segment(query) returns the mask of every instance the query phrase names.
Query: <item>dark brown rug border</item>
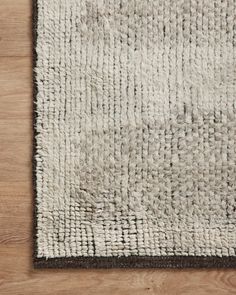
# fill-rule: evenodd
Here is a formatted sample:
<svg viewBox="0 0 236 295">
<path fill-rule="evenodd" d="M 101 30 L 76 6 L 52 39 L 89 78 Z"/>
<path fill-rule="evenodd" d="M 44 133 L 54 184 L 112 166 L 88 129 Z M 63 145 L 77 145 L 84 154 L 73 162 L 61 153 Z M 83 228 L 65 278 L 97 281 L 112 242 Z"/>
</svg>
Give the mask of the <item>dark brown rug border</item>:
<svg viewBox="0 0 236 295">
<path fill-rule="evenodd" d="M 192 268 L 236 268 L 236 261 L 235 257 L 212 257 L 190 256 L 154 256 L 156 257 L 148 256 L 131 256 L 127 257 L 121 256 L 123 257 L 76 257 L 48 258 L 50 259 L 42 258 L 34 258 L 34 268 L 82 268 L 86 269 L 91 268 L 101 268 L 105 269 L 112 268 L 171 268 L 175 269 Z"/>
<path fill-rule="evenodd" d="M 78 257 L 44 258 L 37 258 L 37 209 L 36 168 L 36 162 L 35 158 L 36 152 L 36 139 L 37 133 L 36 129 L 37 109 L 36 111 L 37 89 L 36 76 L 34 70 L 36 65 L 37 57 L 36 47 L 37 39 L 37 22 L 38 18 L 37 11 L 37 0 L 32 0 L 32 17 L 33 55 L 33 155 L 32 164 L 34 201 L 33 216 L 33 264 L 34 268 L 107 268 L 176 268 L 180 269 L 185 268 L 236 268 L 236 256 L 223 257 L 211 256 L 153 256 L 105 257 Z"/>
</svg>

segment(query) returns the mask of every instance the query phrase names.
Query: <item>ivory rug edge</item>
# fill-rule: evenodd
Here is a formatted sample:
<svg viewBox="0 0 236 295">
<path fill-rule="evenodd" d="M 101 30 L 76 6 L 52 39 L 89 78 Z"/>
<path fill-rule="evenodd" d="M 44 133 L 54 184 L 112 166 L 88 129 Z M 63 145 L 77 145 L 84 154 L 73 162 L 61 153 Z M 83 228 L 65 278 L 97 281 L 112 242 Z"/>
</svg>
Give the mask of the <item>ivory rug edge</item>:
<svg viewBox="0 0 236 295">
<path fill-rule="evenodd" d="M 37 87 L 34 69 L 36 64 L 37 56 L 36 50 L 35 50 L 37 42 L 37 0 L 32 0 L 32 27 L 33 49 L 32 47 L 33 55 L 33 136 L 32 159 L 33 197 L 33 253 L 32 257 L 33 267 L 37 269 L 44 268 L 180 268 L 236 268 L 236 256 L 225 256 L 220 257 L 216 256 L 151 256 L 143 256 L 99 257 L 67 257 L 51 258 L 37 257 L 37 200 L 36 175 L 35 171 L 36 163 L 35 159 L 36 151 L 36 138 L 35 140 L 36 133 L 35 122 L 37 117 L 35 104 L 37 97 Z"/>
</svg>

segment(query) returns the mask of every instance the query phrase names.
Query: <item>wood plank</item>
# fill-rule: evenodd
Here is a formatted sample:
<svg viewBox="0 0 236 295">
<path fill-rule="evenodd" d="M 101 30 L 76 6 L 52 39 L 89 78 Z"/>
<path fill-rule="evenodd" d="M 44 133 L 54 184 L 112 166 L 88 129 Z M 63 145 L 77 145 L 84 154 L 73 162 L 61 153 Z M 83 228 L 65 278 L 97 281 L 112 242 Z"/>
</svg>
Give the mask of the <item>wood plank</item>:
<svg viewBox="0 0 236 295">
<path fill-rule="evenodd" d="M 31 56 L 31 0 L 1 0 L 0 7 L 0 56 Z"/>
<path fill-rule="evenodd" d="M 31 114 L 30 110 L 32 103 L 31 99 L 32 95 L 32 74 L 31 57 L 0 57 L 0 86 L 1 90 L 0 95 L 0 105 L 1 119 L 4 119 L 3 115 L 6 114 L 6 117 L 9 118 L 9 112 L 12 111 L 17 114 L 22 115 L 19 108 L 20 106 L 24 115 L 26 111 L 29 119 Z"/>
<path fill-rule="evenodd" d="M 32 183 L 31 178 L 29 175 L 27 178 L 20 181 L 18 180 L 11 181 L 11 179 L 5 180 L 4 181 L 0 179 L 0 196 L 8 195 L 9 196 L 14 196 L 20 194 L 25 196 L 26 197 L 31 197 L 32 195 Z M 30 171 L 27 173 L 29 174 L 32 172 Z"/>
<path fill-rule="evenodd" d="M 31 192 L 31 158 L 32 126 L 32 106 L 31 73 L 31 62 L 30 58 L 20 57 L 16 57 L 6 58 L 0 57 L 0 86 L 1 90 L 0 97 L 0 136 L 1 140 L 0 151 L 0 195 L 4 194 L 9 195 L 22 193 L 29 195 Z"/>
<path fill-rule="evenodd" d="M 8 119 L 10 120 L 0 120 L 0 135 L 1 139 L 0 152 L 0 184 L 6 181 L 9 185 L 9 179 L 12 182 L 18 181 L 22 182 L 23 181 L 28 182 L 31 172 L 31 128 L 29 119 L 15 120 Z M 7 194 L 11 194 L 10 190 Z"/>
</svg>

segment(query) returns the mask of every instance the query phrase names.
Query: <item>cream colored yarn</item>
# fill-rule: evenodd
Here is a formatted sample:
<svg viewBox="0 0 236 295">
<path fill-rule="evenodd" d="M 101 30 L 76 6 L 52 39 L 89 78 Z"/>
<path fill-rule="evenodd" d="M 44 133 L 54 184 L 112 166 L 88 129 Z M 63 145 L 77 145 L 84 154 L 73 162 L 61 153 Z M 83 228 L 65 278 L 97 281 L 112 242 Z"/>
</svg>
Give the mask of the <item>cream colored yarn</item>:
<svg viewBox="0 0 236 295">
<path fill-rule="evenodd" d="M 37 256 L 50 258 L 59 257 L 94 256 L 169 256 L 173 255 L 198 256 L 235 256 L 236 238 L 236 212 L 235 208 L 236 188 L 236 69 L 235 33 L 236 1 L 230 0 L 38 0 L 37 48 L 36 81 L 38 89 L 36 108 L 36 135 L 37 219 Z"/>
</svg>

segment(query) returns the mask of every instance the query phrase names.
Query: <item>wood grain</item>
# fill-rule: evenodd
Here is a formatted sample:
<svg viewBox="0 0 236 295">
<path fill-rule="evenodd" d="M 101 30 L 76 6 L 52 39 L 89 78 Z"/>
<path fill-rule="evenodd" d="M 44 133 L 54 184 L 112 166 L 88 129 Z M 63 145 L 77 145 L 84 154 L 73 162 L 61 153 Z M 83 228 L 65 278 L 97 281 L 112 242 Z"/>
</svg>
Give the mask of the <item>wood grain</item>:
<svg viewBox="0 0 236 295">
<path fill-rule="evenodd" d="M 236 270 L 230 270 L 113 270 L 33 270 L 32 265 L 32 207 L 31 168 L 32 131 L 32 97 L 31 68 L 31 0 L 1 0 L 0 9 L 0 137 L 0 280 L 0 294 L 19 295 L 35 294 L 70 295 L 76 294 L 91 295 L 127 295 L 132 294 L 141 295 L 145 294 L 172 295 L 195 295 L 221 295 L 236 294 Z"/>
</svg>

